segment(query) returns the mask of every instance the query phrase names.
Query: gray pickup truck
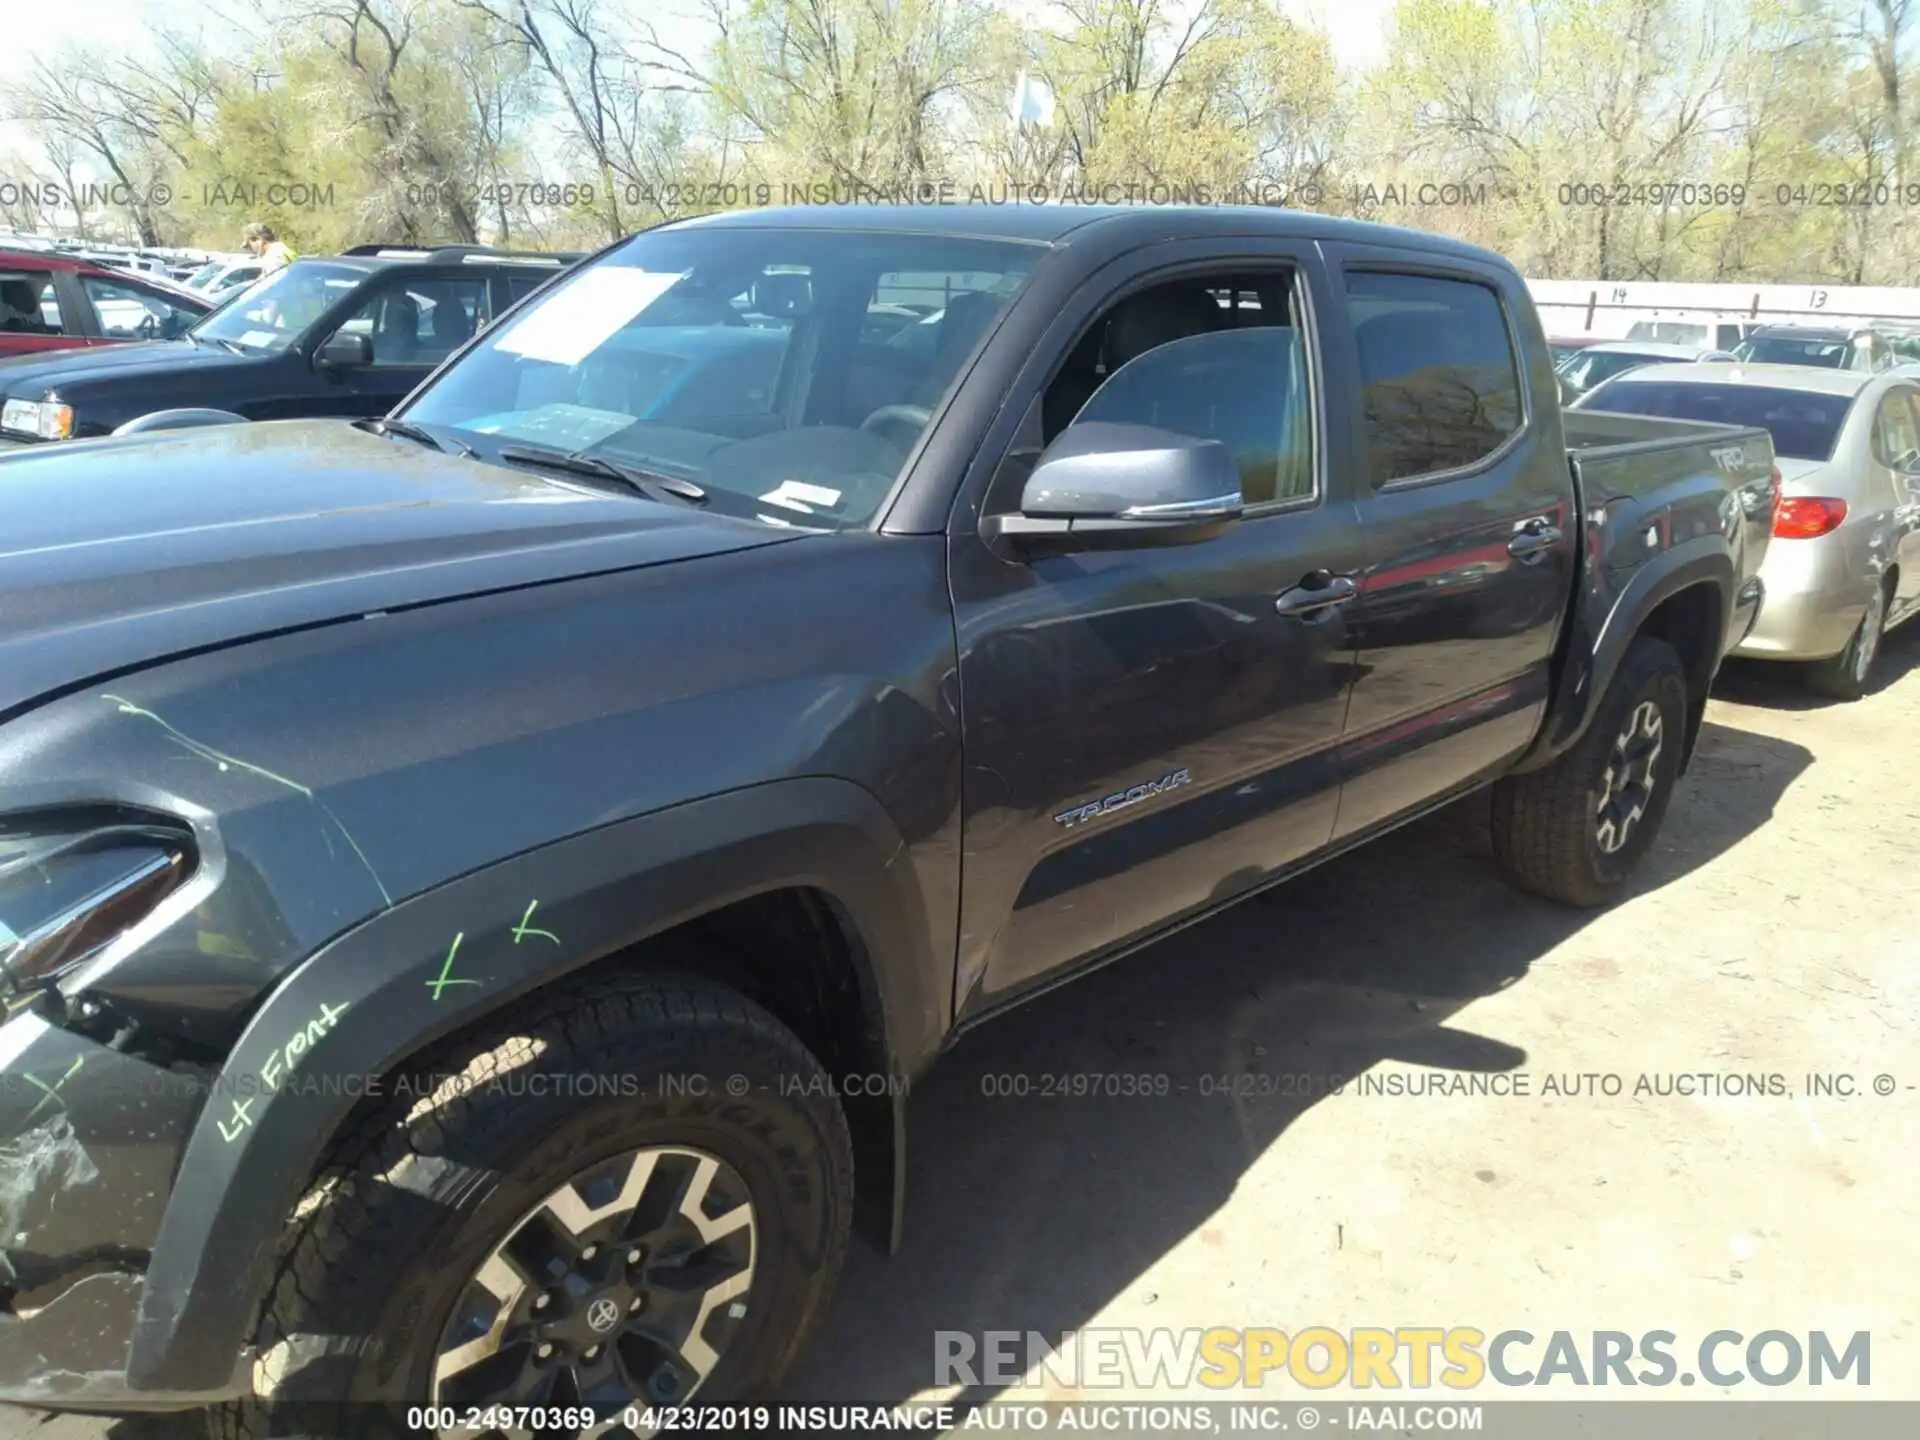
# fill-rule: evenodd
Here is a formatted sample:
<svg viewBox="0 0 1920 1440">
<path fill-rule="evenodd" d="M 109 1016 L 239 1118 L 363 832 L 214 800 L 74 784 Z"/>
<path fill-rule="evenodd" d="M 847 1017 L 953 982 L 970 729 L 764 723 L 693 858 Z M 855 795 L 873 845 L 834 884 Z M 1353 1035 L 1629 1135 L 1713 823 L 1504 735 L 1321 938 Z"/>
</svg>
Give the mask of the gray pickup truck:
<svg viewBox="0 0 1920 1440">
<path fill-rule="evenodd" d="M 568 1433 L 775 1390 L 826 1307 L 851 1232 L 889 1243 L 902 1223 L 907 1088 L 958 1034 L 1022 1000 L 1486 785 L 1497 855 L 1521 886 L 1574 906 L 1618 896 L 1660 825 L 1723 656 L 1753 622 L 1778 481 L 1766 432 L 1559 411 L 1550 353 L 1518 273 L 1497 256 L 1431 236 L 1274 210 L 951 208 L 765 212 L 674 224 L 622 242 L 508 312 L 383 420 L 243 423 L 38 448 L 0 462 L 0 1368 L 0 1400 L 104 1412 L 209 1406 L 217 1434 L 383 1434 L 483 1422 Z"/>
</svg>

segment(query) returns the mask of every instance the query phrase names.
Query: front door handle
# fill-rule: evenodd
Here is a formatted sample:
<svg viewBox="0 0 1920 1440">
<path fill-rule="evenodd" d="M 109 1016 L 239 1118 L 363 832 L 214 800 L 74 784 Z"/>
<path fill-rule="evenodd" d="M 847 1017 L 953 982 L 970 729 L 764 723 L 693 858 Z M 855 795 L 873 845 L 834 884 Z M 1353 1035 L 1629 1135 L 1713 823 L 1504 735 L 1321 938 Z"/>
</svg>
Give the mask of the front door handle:
<svg viewBox="0 0 1920 1440">
<path fill-rule="evenodd" d="M 1562 539 L 1562 531 L 1542 516 L 1519 523 L 1507 547 L 1510 556 L 1531 563 L 1559 545 Z"/>
<path fill-rule="evenodd" d="M 1354 599 L 1358 592 L 1358 585 L 1351 576 L 1329 574 L 1321 570 L 1305 578 L 1302 583 L 1280 593 L 1276 600 L 1276 610 L 1280 615 L 1299 618 L 1314 618 Z"/>
</svg>

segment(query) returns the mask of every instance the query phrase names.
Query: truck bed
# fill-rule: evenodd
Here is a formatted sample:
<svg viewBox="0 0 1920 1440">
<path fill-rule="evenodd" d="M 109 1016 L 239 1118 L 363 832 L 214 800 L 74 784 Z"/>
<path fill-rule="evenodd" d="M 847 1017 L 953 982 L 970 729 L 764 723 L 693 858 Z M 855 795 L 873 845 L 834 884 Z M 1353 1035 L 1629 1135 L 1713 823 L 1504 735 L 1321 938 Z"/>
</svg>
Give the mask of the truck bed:
<svg viewBox="0 0 1920 1440">
<path fill-rule="evenodd" d="M 1586 513 L 1613 512 L 1605 549 L 1609 564 L 1633 563 L 1641 557 L 1647 544 L 1673 545 L 1693 537 L 1722 531 L 1732 543 L 1736 565 L 1737 606 L 1750 617 L 1756 578 L 1771 539 L 1775 475 L 1771 435 L 1762 428 L 1573 408 L 1562 412 L 1563 438 Z M 1722 503 L 1730 494 L 1738 504 L 1737 515 Z M 1648 540 L 1646 526 L 1655 526 Z"/>
<path fill-rule="evenodd" d="M 1585 464 L 1614 455 L 1672 449 L 1684 445 L 1698 444 L 1729 445 L 1767 434 L 1762 429 L 1701 421 L 1647 416 L 1574 408 L 1562 412 L 1563 436 L 1567 449 Z"/>
</svg>

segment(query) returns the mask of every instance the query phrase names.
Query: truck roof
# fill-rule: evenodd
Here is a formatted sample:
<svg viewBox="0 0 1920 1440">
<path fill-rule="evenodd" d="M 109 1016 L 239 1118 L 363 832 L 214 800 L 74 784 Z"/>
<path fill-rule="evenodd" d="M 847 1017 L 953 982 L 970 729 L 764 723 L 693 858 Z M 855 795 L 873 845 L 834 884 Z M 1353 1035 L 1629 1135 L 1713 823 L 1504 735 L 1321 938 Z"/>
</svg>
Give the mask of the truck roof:
<svg viewBox="0 0 1920 1440">
<path fill-rule="evenodd" d="M 721 212 L 670 223 L 669 229 L 700 227 L 808 229 L 881 233 L 919 233 L 1059 245 L 1096 228 L 1136 230 L 1141 239 L 1232 234 L 1267 234 L 1331 242 L 1413 249 L 1512 266 L 1497 253 L 1437 234 L 1371 222 L 1335 218 L 1303 210 L 1251 205 L 1087 205 L 1052 202 L 995 203 L 989 200 L 925 205 L 859 204 L 801 205 Z"/>
</svg>

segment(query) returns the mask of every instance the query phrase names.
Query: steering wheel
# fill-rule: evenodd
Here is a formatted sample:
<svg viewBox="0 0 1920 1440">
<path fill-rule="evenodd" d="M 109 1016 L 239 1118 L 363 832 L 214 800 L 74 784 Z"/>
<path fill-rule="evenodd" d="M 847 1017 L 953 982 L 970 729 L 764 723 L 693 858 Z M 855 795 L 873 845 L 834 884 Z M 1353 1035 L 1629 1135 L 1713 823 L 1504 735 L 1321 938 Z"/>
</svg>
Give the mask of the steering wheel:
<svg viewBox="0 0 1920 1440">
<path fill-rule="evenodd" d="M 906 404 L 890 404 L 875 410 L 862 421 L 859 428 L 862 432 L 874 434 L 893 443 L 896 437 L 890 431 L 910 427 L 900 445 L 900 449 L 909 449 L 931 418 L 930 410 L 921 406 Z"/>
</svg>

